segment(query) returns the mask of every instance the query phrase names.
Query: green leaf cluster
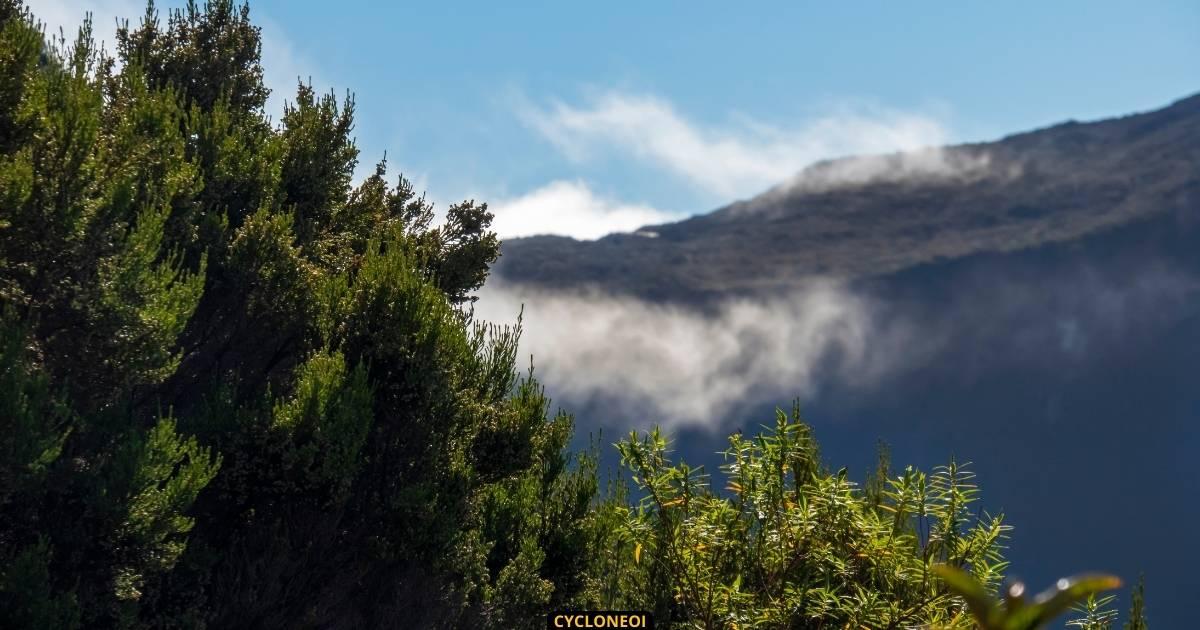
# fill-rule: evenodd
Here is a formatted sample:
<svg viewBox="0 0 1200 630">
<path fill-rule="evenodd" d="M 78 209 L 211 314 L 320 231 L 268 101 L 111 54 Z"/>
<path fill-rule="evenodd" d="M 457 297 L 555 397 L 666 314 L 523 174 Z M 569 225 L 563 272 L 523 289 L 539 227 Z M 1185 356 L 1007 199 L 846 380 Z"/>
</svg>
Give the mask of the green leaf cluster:
<svg viewBox="0 0 1200 630">
<path fill-rule="evenodd" d="M 977 491 L 965 466 L 953 463 L 928 476 L 910 468 L 895 477 L 883 472 L 887 488 L 875 497 L 849 479 L 844 469 L 832 473 L 822 467 L 811 431 L 794 413 L 778 412 L 775 425 L 757 436 L 732 435 L 725 456 L 723 489 L 713 488 L 707 473 L 669 460 L 667 441 L 659 431 L 630 436 L 618 446 L 641 500 L 631 509 L 621 538 L 627 558 L 618 592 L 635 598 L 626 605 L 649 608 L 684 627 L 739 628 L 971 626 L 962 601 L 936 575 L 933 568 L 943 565 L 968 568 L 982 583 L 995 587 L 1006 564 L 999 555 L 1009 528 L 1000 518 L 972 513 Z"/>
<path fill-rule="evenodd" d="M 151 3 L 139 22 L 117 29 L 115 58 L 96 48 L 88 21 L 73 39 L 47 35 L 21 2 L 1 0 L 0 9 L 0 367 L 0 627 L 272 627 L 387 626 L 416 606 L 428 611 L 430 624 L 499 623 L 547 605 L 586 601 L 587 538 L 594 487 L 594 460 L 569 456 L 570 416 L 552 414 L 537 382 L 514 369 L 518 329 L 475 323 L 467 304 L 500 251 L 486 206 L 469 201 L 452 206 L 436 226 L 433 209 L 403 177 L 389 185 L 385 163 L 357 187 L 350 181 L 359 157 L 352 138 L 354 102 L 298 85 L 278 123 L 268 116 L 260 61 L 261 35 L 245 7 L 223 0 L 189 4 L 162 17 Z"/>
</svg>

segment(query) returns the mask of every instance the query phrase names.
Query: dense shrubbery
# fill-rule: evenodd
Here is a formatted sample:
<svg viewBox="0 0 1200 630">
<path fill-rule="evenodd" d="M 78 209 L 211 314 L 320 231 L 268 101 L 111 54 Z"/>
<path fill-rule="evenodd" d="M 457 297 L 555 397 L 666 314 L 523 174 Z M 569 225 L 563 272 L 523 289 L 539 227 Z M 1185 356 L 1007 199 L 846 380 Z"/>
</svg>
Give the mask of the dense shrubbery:
<svg viewBox="0 0 1200 630">
<path fill-rule="evenodd" d="M 653 609 L 660 621 L 700 627 L 892 627 L 970 624 L 965 600 L 933 575 L 935 565 L 962 566 L 993 590 L 1001 579 L 1000 541 L 1006 529 L 998 518 L 974 519 L 966 508 L 977 494 L 962 466 L 890 478 L 884 469 L 864 490 L 822 468 L 805 425 L 782 414 L 773 432 L 730 440 L 727 492 L 714 492 L 698 472 L 668 461 L 658 432 L 619 445 L 633 482 L 600 491 L 594 453 L 570 454 L 571 417 L 554 413 L 538 382 L 515 369 L 518 330 L 474 322 L 468 304 L 500 250 L 485 205 L 463 202 L 435 226 L 432 208 L 403 178 L 389 186 L 384 165 L 354 188 L 353 101 L 318 96 L 302 83 L 278 125 L 266 118 L 258 31 L 243 8 L 221 0 L 158 17 L 152 6 L 139 25 L 119 31 L 115 61 L 97 52 L 87 25 L 74 42 L 49 41 L 17 0 L 0 0 L 0 565 L 0 626 L 18 628 L 143 627 L 538 627 L 548 608 Z"/>
<path fill-rule="evenodd" d="M 763 624 L 795 627 L 818 621 L 836 627 L 960 626 L 970 618 L 931 570 L 937 565 L 968 567 L 987 588 L 997 587 L 1005 564 L 1000 555 L 1000 544 L 1008 528 L 997 518 L 973 516 L 971 506 L 977 491 L 966 468 L 953 463 L 929 476 L 908 468 L 900 477 L 859 490 L 843 471 L 823 472 L 808 427 L 780 412 L 774 429 L 753 438 L 735 434 L 726 453 L 726 495 L 713 494 L 703 473 L 666 461 L 664 439 L 655 431 L 640 439 L 633 435 L 618 447 L 644 499 L 627 528 L 637 562 L 646 561 L 646 572 L 626 572 L 632 580 L 619 591 L 651 595 L 633 601 L 666 615 L 677 607 L 706 627 L 756 627 Z M 667 590 L 653 588 L 668 575 Z"/>
</svg>

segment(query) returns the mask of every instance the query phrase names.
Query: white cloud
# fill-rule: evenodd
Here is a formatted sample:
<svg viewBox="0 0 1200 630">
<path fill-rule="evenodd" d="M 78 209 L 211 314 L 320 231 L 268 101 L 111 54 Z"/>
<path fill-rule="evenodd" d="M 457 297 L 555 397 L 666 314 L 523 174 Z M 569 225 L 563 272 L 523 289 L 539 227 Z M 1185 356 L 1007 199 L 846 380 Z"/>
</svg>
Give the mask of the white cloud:
<svg viewBox="0 0 1200 630">
<path fill-rule="evenodd" d="M 524 304 L 523 356 L 532 356 L 539 373 L 555 395 L 574 404 L 597 397 L 630 410 L 629 421 L 719 428 L 746 400 L 812 397 L 829 377 L 844 383 L 870 385 L 897 367 L 899 358 L 914 359 L 913 339 L 906 324 L 878 317 L 875 305 L 835 284 L 818 281 L 787 296 L 764 300 L 730 299 L 706 312 L 629 297 L 589 292 L 557 292 L 500 285 L 494 280 L 482 290 L 474 311 L 479 318 L 499 323 L 510 322 Z"/>
<path fill-rule="evenodd" d="M 928 116 L 880 108 L 844 107 L 795 127 L 777 127 L 740 115 L 727 127 L 706 127 L 688 120 L 668 102 L 649 95 L 608 92 L 582 107 L 556 101 L 546 108 L 526 103 L 518 108 L 523 119 L 574 161 L 583 162 L 604 151 L 627 153 L 685 179 L 707 191 L 728 197 L 749 195 L 788 180 L 806 166 L 820 160 L 849 155 L 910 151 L 946 143 L 949 136 L 943 126 Z"/>
<path fill-rule="evenodd" d="M 956 177 L 968 178 L 991 173 L 991 156 L 987 153 L 957 151 L 940 147 L 934 147 L 904 153 L 858 156 L 824 162 L 811 166 L 778 187 L 775 192 L 788 192 L 796 190 L 816 191 L 868 182 L 890 181 L 894 182 L 918 179 Z M 1008 165 L 1006 176 L 1015 177 L 1020 173 L 1021 165 L 1013 163 Z"/>
<path fill-rule="evenodd" d="M 868 395 L 877 387 L 897 384 L 896 378 L 929 368 L 946 387 L 963 387 L 1015 368 L 1034 374 L 1055 374 L 1127 360 L 1130 352 L 1191 314 L 1200 281 L 1160 260 L 1151 260 L 1122 265 L 1089 266 L 1075 262 L 1046 268 L 1035 280 L 1016 277 L 1006 262 L 974 270 L 970 284 L 958 287 L 948 299 L 911 303 L 920 293 L 895 301 L 817 279 L 786 293 L 753 299 L 729 297 L 700 309 L 583 289 L 559 290 L 503 284 L 494 278 L 480 291 L 474 314 L 487 321 L 509 324 L 524 307 L 520 356 L 532 358 L 538 374 L 558 403 L 576 411 L 598 401 L 603 417 L 591 419 L 614 427 L 653 424 L 727 430 L 748 404 L 818 399 L 828 388 Z"/>
<path fill-rule="evenodd" d="M 553 234 L 570 236 L 581 239 L 595 239 L 614 232 L 629 232 L 646 225 L 672 220 L 673 215 L 642 204 L 626 204 L 598 196 L 582 181 L 555 181 L 520 197 L 489 202 L 489 209 L 496 215 L 492 226 L 503 239 L 540 234 Z"/>
</svg>

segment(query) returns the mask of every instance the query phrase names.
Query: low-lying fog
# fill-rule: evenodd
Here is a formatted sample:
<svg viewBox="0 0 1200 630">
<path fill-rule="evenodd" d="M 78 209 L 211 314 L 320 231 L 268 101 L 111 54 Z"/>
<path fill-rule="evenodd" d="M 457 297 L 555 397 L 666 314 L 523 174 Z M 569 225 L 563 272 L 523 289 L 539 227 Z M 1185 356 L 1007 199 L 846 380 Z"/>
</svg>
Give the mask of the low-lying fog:
<svg viewBox="0 0 1200 630">
<path fill-rule="evenodd" d="M 956 293 L 931 300 L 882 299 L 873 291 L 817 279 L 787 295 L 757 299 L 740 298 L 702 309 L 584 290 L 556 292 L 492 282 L 482 293 L 475 307 L 477 317 L 499 323 L 512 322 L 523 309 L 522 356 L 532 358 L 539 376 L 557 402 L 567 407 L 603 400 L 611 415 L 604 423 L 725 429 L 739 406 L 769 400 L 812 399 L 828 386 L 868 392 L 894 377 L 938 361 L 953 362 L 949 378 L 961 385 L 999 365 L 1015 363 L 1036 371 L 1096 361 L 1175 313 L 1197 283 L 1163 266 L 1150 265 L 1141 273 L 1106 274 L 1090 267 L 1071 267 L 1039 277 L 1007 278 L 991 272 L 978 272 Z"/>
</svg>

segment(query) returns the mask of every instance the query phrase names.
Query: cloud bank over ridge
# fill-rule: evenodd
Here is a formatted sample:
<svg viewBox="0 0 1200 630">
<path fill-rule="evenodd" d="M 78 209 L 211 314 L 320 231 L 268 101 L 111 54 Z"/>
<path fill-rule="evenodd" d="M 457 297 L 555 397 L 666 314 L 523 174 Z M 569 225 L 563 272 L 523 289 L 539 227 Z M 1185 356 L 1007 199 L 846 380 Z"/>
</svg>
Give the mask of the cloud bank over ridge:
<svg viewBox="0 0 1200 630">
<path fill-rule="evenodd" d="M 914 151 L 947 143 L 951 135 L 942 124 L 930 116 L 877 107 L 841 106 L 817 117 L 789 126 L 779 126 L 738 114 L 732 124 L 723 126 L 704 125 L 687 118 L 668 101 L 652 95 L 608 91 L 581 106 L 553 100 L 547 107 L 524 103 L 519 112 L 526 123 L 575 162 L 581 163 L 607 152 L 635 158 L 652 168 L 663 170 L 693 185 L 730 200 L 754 194 L 788 180 L 805 167 L 822 160 L 853 155 Z"/>
<path fill-rule="evenodd" d="M 941 148 L 952 138 L 948 128 L 931 115 L 858 104 L 828 108 L 820 115 L 789 125 L 772 124 L 741 114 L 732 114 L 730 123 L 722 125 L 703 124 L 682 114 L 669 100 L 654 95 L 607 90 L 578 105 L 555 99 L 541 104 L 520 96 L 514 109 L 525 124 L 553 146 L 581 173 L 575 180 L 556 180 L 525 194 L 494 203 L 497 230 L 502 237 L 554 234 L 592 240 L 613 232 L 630 232 L 641 226 L 686 218 L 689 213 L 598 197 L 584 175 L 593 164 L 605 159 L 632 160 L 649 172 L 658 172 L 714 199 L 713 207 L 767 191 L 820 190 L 872 181 L 984 174 L 989 166 L 988 156 L 957 153 Z M 692 211 L 706 211 L 714 208 L 688 208 Z"/>
</svg>

